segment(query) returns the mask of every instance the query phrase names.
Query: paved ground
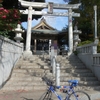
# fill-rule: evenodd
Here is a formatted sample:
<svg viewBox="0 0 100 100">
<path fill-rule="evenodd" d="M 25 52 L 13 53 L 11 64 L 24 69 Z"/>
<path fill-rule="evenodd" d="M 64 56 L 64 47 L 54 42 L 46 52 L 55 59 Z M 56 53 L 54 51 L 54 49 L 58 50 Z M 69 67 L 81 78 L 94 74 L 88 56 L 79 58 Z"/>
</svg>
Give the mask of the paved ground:
<svg viewBox="0 0 100 100">
<path fill-rule="evenodd" d="M 39 91 L 41 90 L 37 91 L 32 91 L 18 90 L 20 91 L 15 91 L 5 92 L 1 92 L 0 90 L 0 100 L 39 100 L 39 99 L 41 96 L 45 91 Z M 91 99 L 92 100 L 100 100 L 100 92 L 99 91 L 97 92 L 92 91 L 90 92 L 88 91 L 87 93 L 90 95 Z M 62 95 L 65 97 L 65 94 Z M 55 100 L 57 100 L 56 98 Z"/>
</svg>

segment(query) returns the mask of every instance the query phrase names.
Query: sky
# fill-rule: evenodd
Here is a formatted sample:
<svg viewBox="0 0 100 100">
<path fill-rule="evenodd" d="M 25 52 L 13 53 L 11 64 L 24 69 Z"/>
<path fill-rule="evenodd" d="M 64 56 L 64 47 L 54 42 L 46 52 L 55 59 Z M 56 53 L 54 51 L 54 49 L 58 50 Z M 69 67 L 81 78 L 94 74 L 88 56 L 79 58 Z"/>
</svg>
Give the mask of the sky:
<svg viewBox="0 0 100 100">
<path fill-rule="evenodd" d="M 33 19 L 35 20 L 32 20 L 32 27 L 33 27 L 39 23 L 41 19 L 42 18 L 44 17 L 46 20 L 47 24 L 48 24 L 54 28 L 60 31 L 65 27 L 66 27 L 67 24 L 68 26 L 68 17 L 64 17 L 50 16 L 43 16 L 40 18 L 37 20 Z M 52 2 L 62 4 L 67 4 L 62 0 L 44 0 L 47 2 Z M 68 10 L 60 10 L 54 9 L 54 12 L 65 12 Z M 27 28 L 27 22 L 23 22 L 22 25 L 26 30 Z M 43 11 L 46 11 L 48 9 L 43 9 Z"/>
</svg>

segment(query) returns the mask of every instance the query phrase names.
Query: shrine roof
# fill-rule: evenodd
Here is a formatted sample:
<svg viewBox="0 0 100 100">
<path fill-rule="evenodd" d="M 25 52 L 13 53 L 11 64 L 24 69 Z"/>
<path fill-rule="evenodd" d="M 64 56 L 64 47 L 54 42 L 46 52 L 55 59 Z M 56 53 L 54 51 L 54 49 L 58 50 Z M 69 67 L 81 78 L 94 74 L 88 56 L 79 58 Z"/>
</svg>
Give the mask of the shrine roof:
<svg viewBox="0 0 100 100">
<path fill-rule="evenodd" d="M 40 29 L 36 30 L 32 30 L 32 33 L 43 34 L 59 34 L 59 31 L 55 30 L 45 30 Z"/>
<path fill-rule="evenodd" d="M 45 19 L 43 17 L 41 20 L 36 26 L 32 27 L 31 32 L 35 34 L 53 34 L 57 35 L 55 34 L 65 33 L 67 31 L 62 32 L 64 31 L 59 31 L 55 29 L 49 25 L 47 23 Z"/>
<path fill-rule="evenodd" d="M 40 29 L 44 30 L 42 29 L 46 30 L 44 29 L 49 30 L 57 30 L 55 29 L 49 25 L 47 23 L 45 19 L 43 17 L 41 20 L 36 26 L 32 27 L 31 31 L 32 30 L 36 30 Z"/>
</svg>

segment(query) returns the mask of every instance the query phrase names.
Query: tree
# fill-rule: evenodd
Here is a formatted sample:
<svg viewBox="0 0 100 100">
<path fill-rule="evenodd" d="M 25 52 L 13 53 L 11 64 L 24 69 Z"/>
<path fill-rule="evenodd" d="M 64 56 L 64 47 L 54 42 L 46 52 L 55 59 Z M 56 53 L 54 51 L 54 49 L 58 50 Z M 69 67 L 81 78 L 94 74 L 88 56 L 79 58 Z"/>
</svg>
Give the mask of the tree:
<svg viewBox="0 0 100 100">
<path fill-rule="evenodd" d="M 100 0 L 69 0 L 69 4 L 72 4 L 81 3 L 81 5 L 79 9 L 75 10 L 75 12 L 79 12 L 81 16 L 78 18 L 74 18 L 73 20 L 73 24 L 74 26 L 77 22 L 78 23 L 78 27 L 81 31 L 82 29 L 82 34 L 85 34 L 83 35 L 87 34 L 89 37 L 90 34 L 94 34 L 94 8 L 93 10 L 94 5 L 97 5 L 97 8 L 98 12 L 97 10 L 98 14 L 97 12 L 98 16 L 98 24 L 97 22 L 98 28 L 98 34 L 100 38 L 100 32 L 99 34 L 100 30 L 100 11 L 99 13 L 100 9 Z"/>
<path fill-rule="evenodd" d="M 18 24 L 24 21 L 27 21 L 27 15 L 22 15 L 19 11 L 19 9 L 27 9 L 23 7 L 22 7 L 18 1 L 19 0 L 0 0 L 0 34 L 6 36 L 9 32 L 11 34 L 12 33 L 12 29 L 16 28 L 17 24 Z M 42 16 L 33 16 L 33 19 L 37 19 L 41 17 Z M 35 0 L 35 2 L 44 2 L 44 0 Z M 33 2 L 33 0 L 27 0 L 25 1 L 29 1 Z M 35 9 L 38 10 L 42 10 L 40 9 Z"/>
<path fill-rule="evenodd" d="M 11 9 L 12 8 L 25 10 L 26 8 L 21 6 L 21 4 L 17 1 L 19 0 L 3 0 L 3 4 L 2 2 L 4 8 L 9 9 Z M 27 21 L 27 15 L 21 15 L 21 22 Z M 37 2 L 45 2 L 45 0 L 24 0 L 24 1 Z M 40 15 L 33 15 L 32 17 L 33 19 L 37 19 L 41 17 Z M 41 9 L 34 9 L 37 10 L 43 10 Z M 8 2 L 9 2 L 9 3 L 8 4 Z"/>
</svg>

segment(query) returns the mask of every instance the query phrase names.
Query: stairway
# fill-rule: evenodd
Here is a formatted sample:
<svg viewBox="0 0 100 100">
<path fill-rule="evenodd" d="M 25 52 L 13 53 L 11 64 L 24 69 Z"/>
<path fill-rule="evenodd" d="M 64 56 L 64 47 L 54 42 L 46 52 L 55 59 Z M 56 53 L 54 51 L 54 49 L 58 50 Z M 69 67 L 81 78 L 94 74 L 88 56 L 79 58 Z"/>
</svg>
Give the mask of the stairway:
<svg viewBox="0 0 100 100">
<path fill-rule="evenodd" d="M 25 91 L 40 90 L 44 90 L 48 87 L 47 86 L 44 81 L 43 83 L 41 76 L 42 78 L 45 75 L 50 78 L 52 79 L 53 77 L 51 69 L 49 57 L 48 55 L 44 55 L 44 58 L 43 55 L 32 55 L 32 56 L 25 58 L 21 57 L 18 62 L 15 66 L 12 72 L 11 78 L 8 80 L 1 90 L 4 91 Z M 68 85 L 67 80 L 74 79 L 80 80 L 79 81 L 79 86 L 75 89 L 78 90 L 100 90 L 100 83 L 91 71 L 85 67 L 85 65 L 79 60 L 77 56 L 74 55 L 69 57 L 69 58 L 64 57 L 60 55 L 57 56 L 57 61 L 60 65 L 61 72 L 60 75 L 60 84 L 63 85 Z"/>
</svg>

